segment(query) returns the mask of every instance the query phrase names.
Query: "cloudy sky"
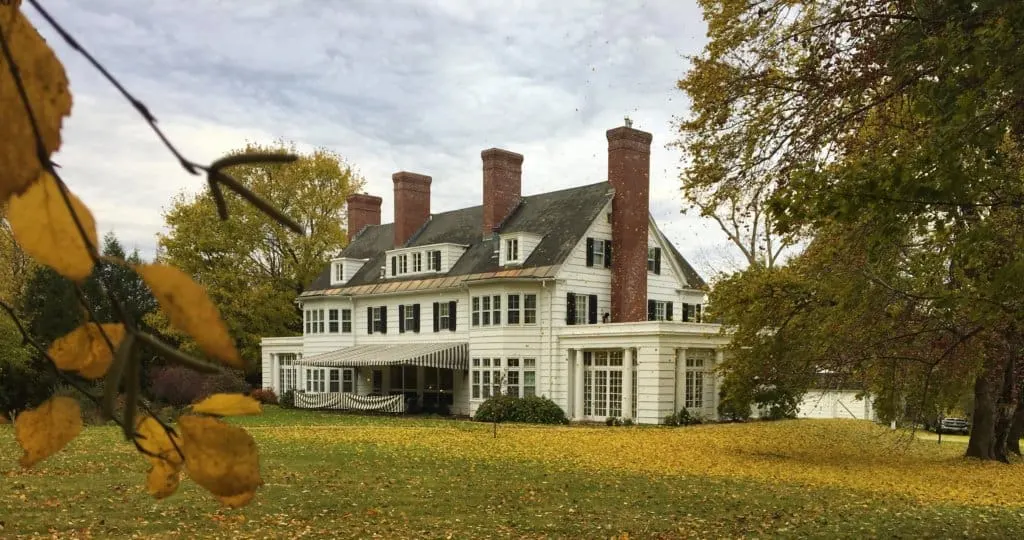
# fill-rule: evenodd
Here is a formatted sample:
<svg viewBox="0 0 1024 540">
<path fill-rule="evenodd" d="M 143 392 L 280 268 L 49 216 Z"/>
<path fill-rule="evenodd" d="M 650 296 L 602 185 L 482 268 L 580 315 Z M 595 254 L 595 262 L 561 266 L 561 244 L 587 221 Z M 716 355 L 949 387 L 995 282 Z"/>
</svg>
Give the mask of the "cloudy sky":
<svg viewBox="0 0 1024 540">
<path fill-rule="evenodd" d="M 391 173 L 404 169 L 432 176 L 432 211 L 437 212 L 481 204 L 481 150 L 496 146 L 524 154 L 523 192 L 530 194 L 605 180 L 607 161 L 605 132 L 630 116 L 636 127 L 653 133 L 651 206 L 667 235 L 706 276 L 728 265 L 730 247 L 713 224 L 680 214 L 678 151 L 665 147 L 673 138 L 672 119 L 686 113 L 687 99 L 674 85 L 688 67 L 682 55 L 698 53 L 705 41 L 705 26 L 695 1 L 573 1 L 175 0 L 44 0 L 49 12 L 150 108 L 169 137 L 193 161 L 208 162 L 248 141 L 269 142 L 280 136 L 293 141 L 304 151 L 320 145 L 338 152 L 367 179 L 366 192 L 384 196 L 384 221 L 393 216 Z M 55 157 L 72 189 L 93 209 L 103 233 L 113 229 L 128 247 L 137 247 L 150 258 L 163 225 L 162 212 L 177 192 L 202 190 L 202 179 L 185 174 L 131 107 L 26 4 L 24 8 L 63 60 L 70 77 L 75 106 L 64 128 L 64 146 Z"/>
</svg>

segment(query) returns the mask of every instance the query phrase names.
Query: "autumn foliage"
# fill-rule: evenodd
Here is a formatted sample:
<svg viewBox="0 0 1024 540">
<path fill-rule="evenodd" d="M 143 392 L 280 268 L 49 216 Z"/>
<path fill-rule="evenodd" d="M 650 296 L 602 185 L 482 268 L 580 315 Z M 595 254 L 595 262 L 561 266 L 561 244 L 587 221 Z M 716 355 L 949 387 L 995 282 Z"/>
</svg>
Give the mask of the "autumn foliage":
<svg viewBox="0 0 1024 540">
<path fill-rule="evenodd" d="M 32 340 L 19 322 L 21 332 L 56 369 L 64 381 L 97 403 L 105 416 L 114 420 L 151 466 L 145 484 L 149 493 L 158 500 L 175 493 L 183 472 L 229 507 L 246 505 L 262 483 L 257 446 L 246 430 L 222 422 L 221 416 L 261 414 L 261 403 L 242 394 L 215 394 L 193 405 L 178 419 L 177 430 L 157 418 L 140 399 L 140 346 L 145 346 L 167 360 L 198 372 L 221 373 L 221 366 L 191 357 L 143 331 L 120 309 L 117 297 L 109 296 L 121 322 L 100 324 L 91 319 L 44 349 Z M 0 141 L 0 206 L 20 249 L 38 263 L 48 267 L 79 285 L 92 275 L 100 260 L 95 220 L 89 209 L 65 184 L 48 157 L 60 148 L 62 121 L 71 114 L 72 99 L 64 66 L 21 10 L 21 0 L 0 3 Z M 244 367 L 234 340 L 204 287 L 176 267 L 164 264 L 130 264 L 122 259 L 105 259 L 138 273 L 150 289 L 171 326 L 192 338 L 206 356 L 234 369 Z M 16 438 L 23 451 L 21 465 L 28 469 L 61 450 L 82 431 L 82 413 L 78 400 L 58 394 L 35 409 L 22 411 L 13 421 Z M 259 160 L 238 155 L 206 167 L 180 159 L 183 168 L 195 175 L 201 169 L 209 174 L 211 193 L 222 204 L 222 184 L 293 230 L 301 229 L 220 169 Z M 75 382 L 80 379 L 103 380 L 105 395 L 93 396 Z M 66 309 L 92 312 L 81 294 L 81 305 L 68 305 Z M 282 163 L 294 160 L 293 156 L 262 157 Z M 16 313 L 2 297 L 0 304 L 12 318 Z M 41 7 L 32 3 L 51 24 L 57 25 Z M 120 406 L 119 388 L 124 390 L 124 407 Z M 142 115 L 155 128 L 155 123 L 147 112 Z"/>
</svg>

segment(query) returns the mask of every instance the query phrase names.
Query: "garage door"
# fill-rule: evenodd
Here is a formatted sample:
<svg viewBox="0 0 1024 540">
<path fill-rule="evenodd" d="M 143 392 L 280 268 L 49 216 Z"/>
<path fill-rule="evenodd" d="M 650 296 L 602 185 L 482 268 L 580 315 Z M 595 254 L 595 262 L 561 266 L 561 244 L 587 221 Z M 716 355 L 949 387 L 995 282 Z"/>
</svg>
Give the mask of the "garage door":
<svg viewBox="0 0 1024 540">
<path fill-rule="evenodd" d="M 855 391 L 828 391 L 812 390 L 805 395 L 798 408 L 798 416 L 802 418 L 838 418 L 871 419 L 872 415 L 870 400 L 858 399 Z"/>
</svg>

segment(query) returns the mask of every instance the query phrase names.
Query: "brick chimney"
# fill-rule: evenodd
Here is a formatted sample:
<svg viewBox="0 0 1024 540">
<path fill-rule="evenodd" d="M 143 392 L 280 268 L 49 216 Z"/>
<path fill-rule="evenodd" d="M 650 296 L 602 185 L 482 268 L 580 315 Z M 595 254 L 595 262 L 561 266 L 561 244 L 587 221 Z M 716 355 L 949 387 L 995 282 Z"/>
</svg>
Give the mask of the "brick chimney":
<svg viewBox="0 0 1024 540">
<path fill-rule="evenodd" d="M 518 204 L 521 198 L 522 170 L 523 155 L 498 148 L 491 148 L 481 152 L 483 164 L 483 208 L 482 233 L 485 238 L 490 236 L 495 228 L 507 217 Z"/>
<path fill-rule="evenodd" d="M 393 174 L 394 192 L 394 246 L 399 247 L 405 244 L 419 228 L 425 224 L 430 215 L 430 185 L 433 178 L 429 176 L 402 171 Z"/>
<path fill-rule="evenodd" d="M 637 322 L 647 320 L 647 256 L 649 221 L 649 182 L 651 134 L 631 128 L 627 125 L 606 131 L 608 150 L 608 180 L 615 192 L 612 202 L 612 219 L 611 316 L 612 322 Z"/>
<path fill-rule="evenodd" d="M 349 243 L 365 227 L 371 225 L 379 225 L 381 222 L 381 212 L 382 198 L 367 194 L 352 194 L 347 199 L 347 210 L 348 228 L 347 233 Z"/>
</svg>

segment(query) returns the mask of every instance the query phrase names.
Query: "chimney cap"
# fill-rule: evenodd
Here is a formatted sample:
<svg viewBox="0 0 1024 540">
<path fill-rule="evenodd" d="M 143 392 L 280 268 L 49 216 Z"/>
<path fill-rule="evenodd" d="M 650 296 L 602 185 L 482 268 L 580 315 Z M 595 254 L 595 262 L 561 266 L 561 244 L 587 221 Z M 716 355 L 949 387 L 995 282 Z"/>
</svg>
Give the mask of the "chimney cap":
<svg viewBox="0 0 1024 540">
<path fill-rule="evenodd" d="M 483 161 L 487 161 L 498 160 L 512 162 L 519 164 L 523 163 L 524 157 L 522 154 L 495 147 L 483 150 L 481 153 L 481 157 Z"/>
<path fill-rule="evenodd" d="M 380 197 L 365 193 L 354 193 L 349 195 L 346 199 L 347 202 L 367 203 L 372 204 L 379 206 L 382 204 L 383 199 Z"/>
</svg>

